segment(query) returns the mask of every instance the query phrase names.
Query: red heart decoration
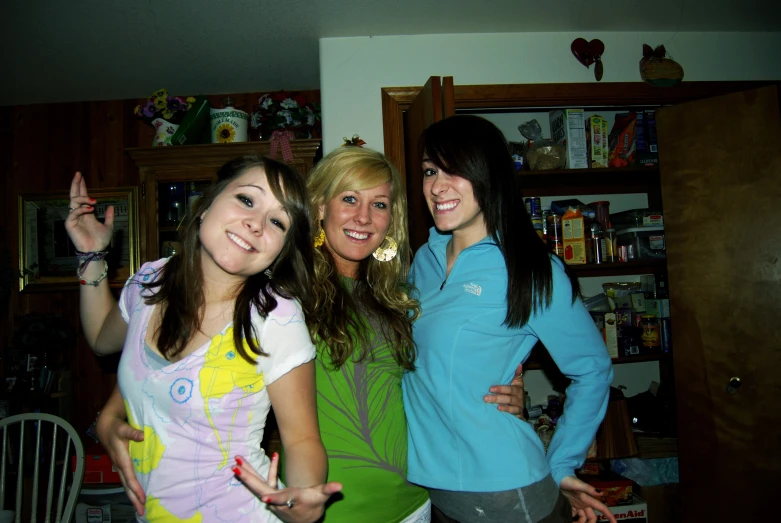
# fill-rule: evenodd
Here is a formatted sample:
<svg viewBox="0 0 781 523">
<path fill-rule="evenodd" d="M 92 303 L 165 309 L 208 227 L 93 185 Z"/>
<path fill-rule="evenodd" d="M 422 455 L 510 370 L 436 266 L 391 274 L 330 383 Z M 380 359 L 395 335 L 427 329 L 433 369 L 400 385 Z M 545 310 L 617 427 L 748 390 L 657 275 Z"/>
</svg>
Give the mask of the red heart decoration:
<svg viewBox="0 0 781 523">
<path fill-rule="evenodd" d="M 572 52 L 579 62 L 588 68 L 592 64 L 601 57 L 605 49 L 604 44 L 601 40 L 597 39 L 592 40 L 589 42 L 582 38 L 577 38 L 572 42 L 571 47 Z"/>
</svg>

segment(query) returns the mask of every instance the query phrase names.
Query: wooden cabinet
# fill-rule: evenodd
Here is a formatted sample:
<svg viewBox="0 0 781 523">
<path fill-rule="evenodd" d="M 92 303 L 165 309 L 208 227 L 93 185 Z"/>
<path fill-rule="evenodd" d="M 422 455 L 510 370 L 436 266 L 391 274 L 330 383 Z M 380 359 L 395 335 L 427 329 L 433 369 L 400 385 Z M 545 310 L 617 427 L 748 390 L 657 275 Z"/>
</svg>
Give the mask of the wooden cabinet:
<svg viewBox="0 0 781 523">
<path fill-rule="evenodd" d="M 210 144 L 168 147 L 131 148 L 127 150 L 139 169 L 141 186 L 140 199 L 140 251 L 142 263 L 163 257 L 166 242 L 176 242 L 178 225 L 187 211 L 187 196 L 191 189 L 201 190 L 210 184 L 219 168 L 229 160 L 245 154 L 254 154 L 270 156 L 270 142 L 245 142 L 232 144 Z M 289 163 L 304 176 L 312 169 L 321 144 L 320 140 L 295 140 L 291 142 L 293 161 Z M 278 150 L 277 157 L 282 155 Z"/>
<path fill-rule="evenodd" d="M 425 88 L 384 88 L 382 93 L 385 152 L 406 175 L 408 193 L 419 192 L 420 162 L 409 145 L 415 143 L 424 124 L 460 111 L 545 111 L 558 107 L 580 107 L 613 110 L 632 107 L 657 108 L 660 168 L 640 171 L 604 169 L 518 173 L 523 196 L 587 195 L 645 193 L 651 206 L 664 208 L 667 260 L 660 265 L 626 264 L 572 267 L 580 277 L 652 273 L 666 269 L 670 287 L 673 331 L 673 357 L 660 359 L 660 374 L 665 384 L 674 382 L 678 423 L 680 486 L 683 521 L 761 521 L 774 492 L 771 486 L 781 470 L 781 451 L 771 435 L 781 429 L 781 410 L 776 405 L 781 383 L 774 370 L 781 366 L 781 332 L 776 325 L 781 311 L 781 269 L 781 217 L 773 208 L 781 198 L 781 123 L 778 88 L 768 82 L 694 82 L 663 89 L 640 83 L 618 83 L 449 86 L 433 76 Z M 411 208 L 411 238 L 416 248 L 424 242 L 428 225 L 425 208 Z"/>
</svg>

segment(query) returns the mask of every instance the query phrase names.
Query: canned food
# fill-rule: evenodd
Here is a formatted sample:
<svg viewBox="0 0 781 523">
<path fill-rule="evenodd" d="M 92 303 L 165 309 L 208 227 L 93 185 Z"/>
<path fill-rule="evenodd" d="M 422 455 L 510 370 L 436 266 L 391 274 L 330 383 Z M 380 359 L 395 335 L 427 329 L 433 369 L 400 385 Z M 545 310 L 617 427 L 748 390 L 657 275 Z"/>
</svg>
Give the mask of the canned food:
<svg viewBox="0 0 781 523">
<path fill-rule="evenodd" d="M 653 348 L 657 349 L 661 347 L 661 340 L 659 322 L 655 315 L 641 315 L 642 321 L 641 325 L 642 331 L 642 343 L 644 347 Z"/>
</svg>

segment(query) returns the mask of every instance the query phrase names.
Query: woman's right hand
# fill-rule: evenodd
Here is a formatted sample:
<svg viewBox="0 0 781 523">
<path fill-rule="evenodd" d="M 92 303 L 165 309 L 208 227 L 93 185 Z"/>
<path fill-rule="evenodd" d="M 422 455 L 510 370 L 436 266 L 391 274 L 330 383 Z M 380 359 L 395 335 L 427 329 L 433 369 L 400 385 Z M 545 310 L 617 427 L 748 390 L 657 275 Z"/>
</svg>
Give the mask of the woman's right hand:
<svg viewBox="0 0 781 523">
<path fill-rule="evenodd" d="M 68 216 L 65 222 L 66 231 L 77 250 L 84 252 L 93 252 L 106 250 L 110 243 L 113 232 L 114 214 L 114 206 L 109 206 L 106 210 L 104 223 L 99 222 L 94 214 L 94 206 L 95 200 L 89 197 L 83 176 L 80 172 L 76 172 L 71 184 Z"/>
<path fill-rule="evenodd" d="M 130 501 L 138 514 L 144 516 L 145 494 L 135 475 L 129 451 L 129 441 L 143 442 L 144 436 L 143 431 L 135 429 L 123 419 L 104 411 L 98 417 L 96 428 L 99 440 L 108 453 L 109 457 L 117 470 L 122 484 Z"/>
<path fill-rule="evenodd" d="M 275 453 L 272 457 L 267 479 L 263 479 L 253 467 L 241 456 L 236 456 L 236 466 L 232 469 L 237 478 L 253 493 L 261 499 L 278 518 L 287 523 L 308 523 L 320 521 L 325 508 L 325 504 L 332 495 L 341 491 L 342 487 L 341 483 L 331 482 L 306 488 L 298 488 L 290 487 L 279 489 L 277 475 L 279 464 L 279 455 Z"/>
</svg>

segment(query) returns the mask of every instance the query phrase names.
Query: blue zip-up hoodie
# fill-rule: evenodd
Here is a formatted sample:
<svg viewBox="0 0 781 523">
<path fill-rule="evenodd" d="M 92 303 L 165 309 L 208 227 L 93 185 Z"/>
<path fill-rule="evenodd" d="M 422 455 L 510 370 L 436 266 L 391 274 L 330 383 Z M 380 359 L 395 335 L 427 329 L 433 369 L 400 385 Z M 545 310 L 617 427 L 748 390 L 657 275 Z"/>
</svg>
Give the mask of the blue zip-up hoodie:
<svg viewBox="0 0 781 523">
<path fill-rule="evenodd" d="M 412 329 L 418 352 L 415 371 L 406 373 L 403 378 L 403 397 L 409 433 L 408 480 L 427 487 L 455 491 L 487 492 L 508 490 L 531 485 L 551 473 L 557 484 L 583 462 L 606 410 L 613 375 L 611 362 L 601 335 L 579 297 L 573 305 L 571 285 L 560 260 L 552 255 L 553 295 L 550 307 L 532 314 L 528 323 L 519 329 L 503 325 L 506 315 L 507 272 L 503 255 L 492 237 L 487 237 L 461 252 L 446 279 L 446 247 L 452 235 L 440 234 L 432 227 L 428 243 L 418 250 L 409 278 L 418 289 L 422 312 Z M 496 405 L 484 403 L 483 398 L 491 385 L 511 382 L 517 364 L 526 360 L 537 340 L 542 341 L 563 374 L 573 380 L 567 389 L 565 406 L 546 456 L 540 439 L 530 424 L 497 410 Z"/>
</svg>

